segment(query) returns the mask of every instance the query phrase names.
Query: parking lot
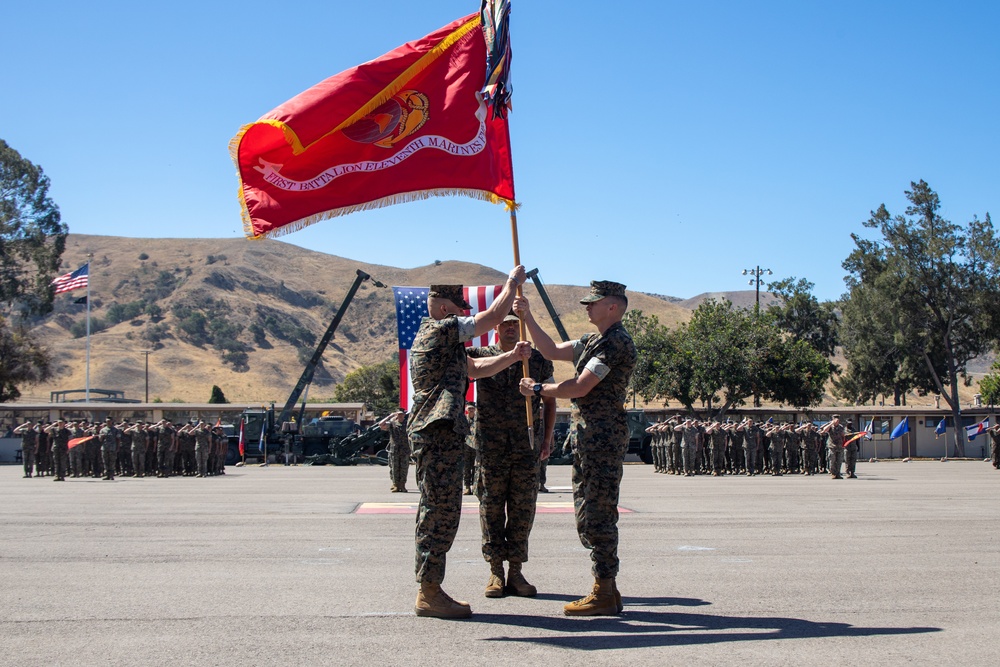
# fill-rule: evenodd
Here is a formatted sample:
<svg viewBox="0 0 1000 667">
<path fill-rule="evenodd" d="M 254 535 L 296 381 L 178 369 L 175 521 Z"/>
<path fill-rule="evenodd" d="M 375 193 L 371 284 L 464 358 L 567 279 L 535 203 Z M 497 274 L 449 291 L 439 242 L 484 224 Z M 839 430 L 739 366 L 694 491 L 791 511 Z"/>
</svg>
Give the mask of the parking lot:
<svg viewBox="0 0 1000 667">
<path fill-rule="evenodd" d="M 482 597 L 489 570 L 482 558 L 474 497 L 470 498 L 449 559 L 445 590 L 472 603 L 474 617 L 464 622 L 427 619 L 413 615 L 413 494 L 390 494 L 386 467 L 233 467 L 221 478 L 81 480 L 22 479 L 18 466 L 0 466 L 1 662 L 7 665 L 519 665 L 856 665 L 995 665 L 1000 663 L 1000 473 L 984 462 L 886 462 L 858 464 L 859 479 L 835 481 L 825 477 L 677 477 L 655 474 L 648 465 L 626 465 L 622 491 L 620 587 L 626 611 L 618 618 L 566 618 L 561 605 L 589 591 L 589 559 L 574 533 L 568 466 L 549 467 L 550 494 L 541 496 L 525 576 L 540 589 L 536 599 Z"/>
</svg>

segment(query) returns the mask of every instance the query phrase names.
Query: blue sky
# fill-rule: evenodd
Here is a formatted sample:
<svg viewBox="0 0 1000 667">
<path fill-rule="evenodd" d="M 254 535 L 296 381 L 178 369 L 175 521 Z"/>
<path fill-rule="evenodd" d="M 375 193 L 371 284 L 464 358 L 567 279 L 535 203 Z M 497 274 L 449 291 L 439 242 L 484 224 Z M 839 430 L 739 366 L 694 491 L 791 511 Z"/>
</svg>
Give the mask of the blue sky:
<svg viewBox="0 0 1000 667">
<path fill-rule="evenodd" d="M 511 121 L 522 262 L 549 283 L 586 285 L 592 278 L 618 280 L 633 289 L 688 298 L 702 292 L 748 288 L 740 270 L 762 264 L 779 277 L 806 277 L 821 299 L 835 299 L 844 291 L 842 261 L 852 249 L 851 232 L 868 234 L 861 224 L 880 203 L 902 214 L 910 181 L 924 179 L 940 194 L 943 216 L 958 223 L 1000 211 L 1000 40 L 1000 4 L 993 2 L 552 2 L 512 0 L 514 112 Z M 226 145 L 240 128 L 309 86 L 479 9 L 476 0 L 266 3 L 262 2 L 78 3 L 42 1 L 5 6 L 0 95 L 0 137 L 49 174 L 52 194 L 71 232 L 127 236 L 216 238 L 242 236 L 234 170 Z M 456 197 L 385 208 L 319 223 L 280 240 L 361 261 L 411 268 L 450 258 L 471 261 L 506 271 L 512 263 L 508 217 L 500 207 Z"/>
</svg>

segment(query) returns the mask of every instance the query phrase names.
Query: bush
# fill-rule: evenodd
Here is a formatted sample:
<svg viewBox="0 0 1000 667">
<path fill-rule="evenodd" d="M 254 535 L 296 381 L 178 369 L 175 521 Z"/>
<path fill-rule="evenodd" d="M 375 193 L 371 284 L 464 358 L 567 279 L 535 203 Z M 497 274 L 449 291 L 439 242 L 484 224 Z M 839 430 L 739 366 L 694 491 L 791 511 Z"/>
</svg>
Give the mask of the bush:
<svg viewBox="0 0 1000 667">
<path fill-rule="evenodd" d="M 149 259 L 148 253 L 142 252 L 138 257 L 139 260 L 142 261 Z"/>
<path fill-rule="evenodd" d="M 72 324 L 69 328 L 70 333 L 76 338 L 85 337 L 87 332 L 86 318 Z M 90 321 L 90 333 L 95 334 L 107 328 L 107 323 L 103 320 L 93 316 Z"/>
<path fill-rule="evenodd" d="M 249 357 L 247 353 L 243 351 L 228 351 L 223 354 L 222 357 L 223 362 L 232 365 L 233 369 L 238 372 L 245 372 L 249 370 Z"/>
</svg>

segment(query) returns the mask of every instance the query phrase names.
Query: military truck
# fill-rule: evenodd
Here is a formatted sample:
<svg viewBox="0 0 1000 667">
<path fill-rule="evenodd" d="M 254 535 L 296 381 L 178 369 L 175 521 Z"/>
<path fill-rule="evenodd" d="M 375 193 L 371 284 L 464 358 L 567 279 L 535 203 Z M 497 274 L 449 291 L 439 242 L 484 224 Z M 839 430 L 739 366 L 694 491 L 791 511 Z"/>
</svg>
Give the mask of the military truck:
<svg viewBox="0 0 1000 667">
<path fill-rule="evenodd" d="M 627 411 L 627 415 L 629 430 L 629 444 L 628 453 L 637 454 L 644 464 L 653 464 L 653 458 L 651 447 L 652 438 L 651 434 L 645 432 L 645 429 L 653 424 L 647 419 L 643 410 L 634 409 Z"/>
</svg>

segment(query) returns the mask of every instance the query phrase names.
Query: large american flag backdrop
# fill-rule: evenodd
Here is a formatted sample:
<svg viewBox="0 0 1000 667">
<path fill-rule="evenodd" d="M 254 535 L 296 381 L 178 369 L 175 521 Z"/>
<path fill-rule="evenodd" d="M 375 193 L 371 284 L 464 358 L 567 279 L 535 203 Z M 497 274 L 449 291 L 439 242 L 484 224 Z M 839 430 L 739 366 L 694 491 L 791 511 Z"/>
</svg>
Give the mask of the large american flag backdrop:
<svg viewBox="0 0 1000 667">
<path fill-rule="evenodd" d="M 413 390 L 410 376 L 409 353 L 417 331 L 423 318 L 428 316 L 427 305 L 428 287 L 397 287 L 393 287 L 396 309 L 399 347 L 400 382 L 400 408 L 408 412 L 411 406 Z M 502 284 L 492 286 L 468 286 L 463 288 L 465 299 L 473 308 L 465 314 L 473 315 L 488 308 L 503 289 Z M 466 343 L 466 347 L 477 347 L 490 345 L 496 342 L 495 330 L 491 331 Z M 475 400 L 475 383 L 470 383 L 467 400 Z"/>
</svg>

